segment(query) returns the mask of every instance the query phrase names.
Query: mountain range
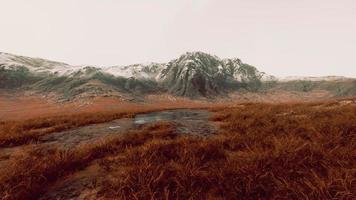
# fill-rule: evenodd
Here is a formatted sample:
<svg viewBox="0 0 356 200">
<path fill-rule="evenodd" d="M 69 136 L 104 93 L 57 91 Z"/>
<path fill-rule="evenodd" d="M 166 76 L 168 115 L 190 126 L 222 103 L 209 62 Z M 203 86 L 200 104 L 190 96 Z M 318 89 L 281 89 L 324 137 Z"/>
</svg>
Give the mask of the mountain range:
<svg viewBox="0 0 356 200">
<path fill-rule="evenodd" d="M 18 89 L 35 91 L 41 93 L 54 93 L 66 99 L 71 99 L 79 97 L 98 96 L 115 96 L 125 94 L 132 96 L 142 96 L 148 94 L 168 94 L 192 98 L 214 98 L 227 95 L 232 92 L 238 91 L 259 92 L 267 92 L 273 90 L 282 90 L 307 92 L 313 90 L 324 90 L 330 92 L 334 96 L 347 96 L 356 95 L 356 80 L 351 78 L 333 76 L 327 77 L 295 77 L 277 78 L 260 71 L 254 66 L 244 63 L 239 58 L 224 59 L 201 52 L 188 52 L 167 63 L 158 63 L 136 64 L 125 66 L 75 66 L 64 63 L 38 58 L 33 58 L 5 53 L 0 53 L 0 89 Z"/>
</svg>

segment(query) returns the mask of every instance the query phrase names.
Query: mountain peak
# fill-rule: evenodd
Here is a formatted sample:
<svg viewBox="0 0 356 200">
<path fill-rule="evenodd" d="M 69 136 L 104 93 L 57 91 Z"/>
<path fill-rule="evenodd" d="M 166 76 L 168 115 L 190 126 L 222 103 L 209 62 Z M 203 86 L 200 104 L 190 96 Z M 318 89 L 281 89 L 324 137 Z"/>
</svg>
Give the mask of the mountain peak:
<svg viewBox="0 0 356 200">
<path fill-rule="evenodd" d="M 185 52 L 187 53 L 183 54 L 184 57 L 184 55 L 197 57 L 198 56 L 212 56 L 210 54 L 200 51 L 192 51 L 190 52 Z"/>
<path fill-rule="evenodd" d="M 194 51 L 192 52 L 186 52 L 186 53 L 181 55 L 178 59 L 181 60 L 194 59 L 192 60 L 197 59 L 212 59 L 217 60 L 221 59 L 217 57 L 207 53 L 199 51 Z"/>
<path fill-rule="evenodd" d="M 132 79 L 138 82 L 153 83 L 157 83 L 160 87 L 164 88 L 169 92 L 176 95 L 193 97 L 194 96 L 213 96 L 224 93 L 237 85 L 237 82 L 245 83 L 253 81 L 259 81 L 260 73 L 257 69 L 252 66 L 242 63 L 240 59 L 220 59 L 219 57 L 198 51 L 184 53 L 178 58 L 166 63 L 137 64 L 125 66 L 98 67 L 88 66 L 72 66 L 64 63 L 56 62 L 38 58 L 33 58 L 3 53 L 0 54 L 0 64 L 6 69 L 16 69 L 16 67 L 23 67 L 28 69 L 31 73 L 51 74 L 55 77 L 65 78 L 66 77 L 87 79 L 106 76 L 106 81 L 110 79 L 113 82 L 122 84 L 126 82 L 121 80 L 128 79 Z M 101 74 L 96 76 L 99 72 Z M 114 79 L 120 77 L 118 80 Z"/>
<path fill-rule="evenodd" d="M 235 87 L 235 81 L 243 81 L 244 83 L 260 81 L 259 79 L 261 74 L 255 67 L 243 64 L 240 59 L 220 59 L 219 57 L 198 51 L 196 52 L 188 52 L 180 56 L 180 57 L 169 62 L 166 67 L 162 72 L 160 78 L 165 84 L 169 92 L 181 96 L 214 96 L 225 92 L 231 86 Z"/>
</svg>

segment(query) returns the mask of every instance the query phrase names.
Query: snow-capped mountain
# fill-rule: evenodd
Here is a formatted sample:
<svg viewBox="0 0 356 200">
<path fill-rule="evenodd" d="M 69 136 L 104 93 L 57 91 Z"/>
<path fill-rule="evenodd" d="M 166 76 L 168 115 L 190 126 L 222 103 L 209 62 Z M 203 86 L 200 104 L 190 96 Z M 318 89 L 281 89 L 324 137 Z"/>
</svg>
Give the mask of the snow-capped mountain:
<svg viewBox="0 0 356 200">
<path fill-rule="evenodd" d="M 214 56 L 201 52 L 189 52 L 184 54 L 177 59 L 173 60 L 167 64 L 165 69 L 163 69 L 160 78 L 165 84 L 164 84 L 171 93 L 182 96 L 197 96 L 195 95 L 211 96 L 223 93 L 235 84 L 240 83 L 246 84 L 258 81 L 264 76 L 264 73 L 259 72 L 255 67 L 242 63 L 239 59 L 221 59 L 216 56 Z"/>
<path fill-rule="evenodd" d="M 0 65 L 5 69 L 10 69 L 8 70 L 24 67 L 34 74 L 45 74 L 43 73 L 51 74 L 59 76 L 70 76 L 89 68 L 94 69 L 99 72 L 107 73 L 115 76 L 129 78 L 146 78 L 155 79 L 156 77 L 164 67 L 165 64 L 155 63 L 141 64 L 137 64 L 126 66 L 112 66 L 108 67 L 94 66 L 81 65 L 77 66 L 70 65 L 65 63 L 52 61 L 39 58 L 33 58 L 29 57 L 21 56 L 5 53 L 0 52 Z"/>
<path fill-rule="evenodd" d="M 158 63 L 148 63 L 146 64 L 137 64 L 126 66 L 120 66 L 102 67 L 101 71 L 115 76 L 119 76 L 127 78 L 131 78 L 146 79 L 151 79 L 156 80 L 161 72 L 165 67 L 166 64 Z"/>
<path fill-rule="evenodd" d="M 169 93 L 174 95 L 192 97 L 211 97 L 219 95 L 224 95 L 237 90 L 243 90 L 254 92 L 264 89 L 279 88 L 284 88 L 287 90 L 298 90 L 298 88 L 305 88 L 302 90 L 323 89 L 330 90 L 330 87 L 335 92 L 345 94 L 354 94 L 354 89 L 356 86 L 356 81 L 351 80 L 343 77 L 288 77 L 283 79 L 279 79 L 260 71 L 255 67 L 245 63 L 236 58 L 230 59 L 220 59 L 219 57 L 200 52 L 188 52 L 175 59 L 167 63 L 157 63 L 137 64 L 125 66 L 75 66 L 64 63 L 47 60 L 39 58 L 33 58 L 5 53 L 0 53 L 0 88 L 13 88 L 24 87 L 43 92 L 57 92 L 69 97 L 74 97 L 83 94 L 92 93 L 95 95 L 106 95 L 109 93 L 122 93 L 142 95 L 149 93 Z M 310 80 L 315 82 L 335 80 L 345 80 L 346 85 L 334 85 L 331 87 L 329 85 L 316 83 L 311 85 L 302 83 L 295 85 L 294 80 Z"/>
<path fill-rule="evenodd" d="M 224 59 L 222 60 L 217 57 L 201 52 L 189 52 L 174 60 L 168 63 L 158 63 L 136 64 L 125 66 L 91 66 L 83 65 L 75 66 L 60 62 L 52 61 L 39 58 L 34 58 L 10 54 L 0 52 L 0 64 L 6 69 L 12 69 L 20 67 L 24 67 L 33 73 L 47 73 L 62 76 L 68 76 L 89 67 L 90 68 L 94 68 L 98 71 L 112 75 L 117 77 L 134 78 L 140 79 L 141 78 L 159 80 L 164 77 L 164 72 L 162 75 L 162 72 L 167 70 L 173 62 L 180 62 L 177 64 L 185 68 L 190 65 L 190 63 L 197 67 L 196 70 L 205 71 L 208 73 L 219 73 L 233 76 L 237 80 L 248 79 L 247 75 L 258 71 L 253 67 L 250 71 L 245 67 L 240 67 L 244 64 L 238 59 Z M 262 73 L 260 75 L 265 76 Z"/>
<path fill-rule="evenodd" d="M 21 67 L 23 67 L 27 68 L 30 72 L 35 73 L 48 73 L 62 75 L 67 75 L 78 70 L 83 68 L 85 66 L 71 66 L 65 63 L 52 61 L 47 60 L 39 58 L 34 58 L 22 56 L 15 55 L 7 53 L 4 53 L 0 52 L 0 64 L 6 69 L 13 69 Z"/>
<path fill-rule="evenodd" d="M 162 91 L 181 96 L 213 96 L 225 93 L 236 88 L 244 88 L 254 90 L 259 86 L 261 81 L 270 80 L 270 76 L 258 71 L 255 67 L 244 63 L 239 59 L 223 59 L 201 52 L 188 52 L 167 63 L 157 63 L 137 64 L 125 66 L 73 66 L 65 63 L 52 61 L 39 58 L 33 58 L 5 53 L 0 53 L 0 72 L 4 78 L 0 82 L 1 87 L 15 87 L 25 84 L 29 85 L 36 82 L 35 87 L 47 90 L 62 90 L 66 88 L 64 93 L 76 94 L 88 90 L 82 86 L 94 80 L 98 80 L 106 85 L 111 85 L 116 90 L 128 92 Z"/>
</svg>

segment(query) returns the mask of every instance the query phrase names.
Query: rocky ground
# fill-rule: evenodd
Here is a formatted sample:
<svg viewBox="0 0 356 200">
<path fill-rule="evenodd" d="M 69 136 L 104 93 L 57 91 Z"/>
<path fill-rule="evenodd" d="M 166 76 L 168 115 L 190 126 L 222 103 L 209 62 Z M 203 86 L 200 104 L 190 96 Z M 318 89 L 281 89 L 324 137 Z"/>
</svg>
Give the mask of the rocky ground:
<svg viewBox="0 0 356 200">
<path fill-rule="evenodd" d="M 0 167 L 7 167 L 10 161 L 14 159 L 27 149 L 41 149 L 41 151 L 54 148 L 64 150 L 74 149 L 84 145 L 89 145 L 109 138 L 113 138 L 128 133 L 133 130 L 138 130 L 148 124 L 162 121 L 166 121 L 174 124 L 176 128 L 176 133 L 181 134 L 190 134 L 205 137 L 218 132 L 218 127 L 213 123 L 209 121 L 211 113 L 206 110 L 177 109 L 177 110 L 162 111 L 143 114 L 139 114 L 133 118 L 124 118 L 111 121 L 107 123 L 95 124 L 61 132 L 57 132 L 42 136 L 37 144 L 33 144 L 0 149 Z M 49 187 L 47 191 L 40 199 L 43 200 L 78 199 L 95 199 L 96 194 L 95 185 L 100 177 L 104 177 L 103 172 L 98 166 L 98 161 L 94 160 L 89 166 L 70 175 L 54 183 Z"/>
</svg>

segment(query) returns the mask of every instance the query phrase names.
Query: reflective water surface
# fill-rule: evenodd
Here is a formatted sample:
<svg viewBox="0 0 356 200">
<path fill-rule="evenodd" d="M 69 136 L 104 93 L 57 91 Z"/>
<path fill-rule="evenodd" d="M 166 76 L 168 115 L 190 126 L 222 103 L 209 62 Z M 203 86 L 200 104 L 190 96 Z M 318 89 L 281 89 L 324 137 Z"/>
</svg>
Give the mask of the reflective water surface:
<svg viewBox="0 0 356 200">
<path fill-rule="evenodd" d="M 180 109 L 176 109 L 178 110 L 173 110 L 154 112 L 145 114 L 141 114 L 137 115 L 134 119 L 134 124 L 139 125 L 160 121 L 166 121 L 187 120 L 202 120 L 207 119 L 207 115 L 209 112 L 205 110 L 198 110 Z"/>
</svg>

